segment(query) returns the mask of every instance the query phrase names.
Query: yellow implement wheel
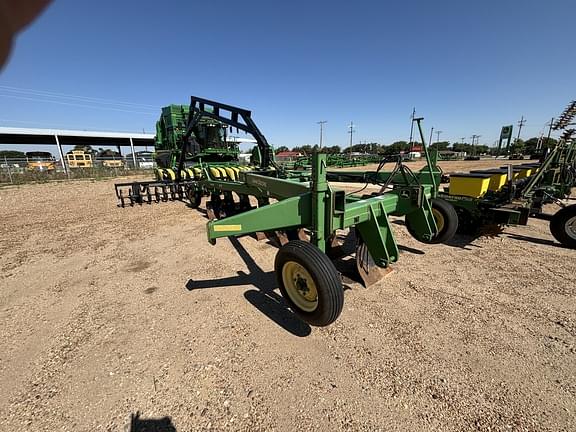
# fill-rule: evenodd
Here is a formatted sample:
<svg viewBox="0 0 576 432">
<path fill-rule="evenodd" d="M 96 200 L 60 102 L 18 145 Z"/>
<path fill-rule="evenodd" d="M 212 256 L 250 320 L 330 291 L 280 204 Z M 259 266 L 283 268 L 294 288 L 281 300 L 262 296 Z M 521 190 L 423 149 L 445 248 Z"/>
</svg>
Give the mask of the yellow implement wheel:
<svg viewBox="0 0 576 432">
<path fill-rule="evenodd" d="M 290 299 L 302 310 L 306 312 L 312 312 L 318 307 L 318 292 L 314 280 L 305 268 L 297 262 L 289 261 L 284 264 L 282 271 L 282 277 L 285 289 Z"/>
<path fill-rule="evenodd" d="M 294 313 L 304 321 L 311 325 L 318 326 L 327 326 L 336 320 L 342 311 L 344 299 L 343 287 L 341 277 L 331 260 L 319 248 L 308 242 L 300 240 L 292 240 L 281 247 L 276 256 L 274 267 L 280 291 Z"/>
<path fill-rule="evenodd" d="M 438 209 L 433 207 L 432 209 L 432 213 L 434 217 L 438 230 L 438 232 L 442 232 L 444 228 L 445 224 L 445 219 L 443 215 Z"/>
</svg>

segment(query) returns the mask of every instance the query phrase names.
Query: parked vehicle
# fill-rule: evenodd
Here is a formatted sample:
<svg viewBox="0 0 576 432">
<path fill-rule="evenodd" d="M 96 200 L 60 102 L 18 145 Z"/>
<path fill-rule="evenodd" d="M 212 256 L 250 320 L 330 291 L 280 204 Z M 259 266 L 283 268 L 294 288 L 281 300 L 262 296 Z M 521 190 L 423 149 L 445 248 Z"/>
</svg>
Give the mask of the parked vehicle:
<svg viewBox="0 0 576 432">
<path fill-rule="evenodd" d="M 27 161 L 26 168 L 28 171 L 43 172 L 54 172 L 56 168 L 56 162 L 54 158 L 50 152 L 44 152 L 38 151 L 36 152 L 27 152 L 26 155 Z"/>
<path fill-rule="evenodd" d="M 67 163 L 69 168 L 73 169 L 82 168 L 93 168 L 93 163 L 92 154 L 88 152 L 81 150 L 74 150 L 67 153 L 66 156 Z"/>
</svg>

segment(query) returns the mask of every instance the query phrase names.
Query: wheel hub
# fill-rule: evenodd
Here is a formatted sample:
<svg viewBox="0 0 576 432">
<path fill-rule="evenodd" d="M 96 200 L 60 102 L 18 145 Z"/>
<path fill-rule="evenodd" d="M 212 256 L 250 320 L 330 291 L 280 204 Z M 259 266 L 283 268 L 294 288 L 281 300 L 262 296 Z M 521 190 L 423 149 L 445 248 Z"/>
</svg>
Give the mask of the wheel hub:
<svg viewBox="0 0 576 432">
<path fill-rule="evenodd" d="M 315 282 L 305 267 L 294 261 L 290 261 L 285 263 L 283 268 L 282 275 L 284 286 L 290 299 L 297 307 L 306 312 L 312 312 L 318 307 L 318 293 Z"/>
</svg>

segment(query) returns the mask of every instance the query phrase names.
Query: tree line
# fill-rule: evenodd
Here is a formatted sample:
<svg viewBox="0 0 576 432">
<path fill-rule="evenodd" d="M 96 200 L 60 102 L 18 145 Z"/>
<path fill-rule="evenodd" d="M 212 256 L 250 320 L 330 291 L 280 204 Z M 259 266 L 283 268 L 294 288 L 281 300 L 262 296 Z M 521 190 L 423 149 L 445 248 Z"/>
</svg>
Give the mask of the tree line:
<svg viewBox="0 0 576 432">
<path fill-rule="evenodd" d="M 422 145 L 418 142 L 397 141 L 387 145 L 379 144 L 374 142 L 370 143 L 365 143 L 348 146 L 343 149 L 339 145 L 324 147 L 320 151 L 329 154 L 347 154 L 350 152 L 357 153 L 380 154 L 385 155 L 398 154 L 402 152 L 409 152 L 413 145 L 417 146 Z M 430 148 L 444 151 L 465 152 L 470 155 L 490 154 L 495 156 L 496 152 L 496 148 L 485 145 L 473 145 L 469 143 L 452 143 L 448 141 L 442 141 L 431 144 Z M 510 153 L 529 154 L 534 154 L 539 140 L 536 136 L 525 141 L 521 139 L 515 139 L 510 148 Z M 118 152 L 113 150 L 100 148 L 96 151 L 90 146 L 78 145 L 72 150 L 81 150 L 102 157 L 116 157 L 121 155 Z M 305 145 L 293 147 L 292 150 L 286 146 L 280 146 L 275 149 L 276 153 L 288 151 L 300 152 L 306 155 L 310 155 L 319 149 L 318 145 Z M 24 152 L 13 150 L 0 150 L 0 158 L 15 159 L 25 159 L 26 156 Z M 542 148 L 546 149 L 557 145 L 557 140 L 553 138 L 543 138 L 542 143 Z M 503 145 L 502 153 L 505 148 L 505 142 Z"/>
<path fill-rule="evenodd" d="M 326 154 L 355 153 L 381 154 L 385 155 L 396 154 L 403 152 L 409 152 L 413 146 L 421 146 L 420 142 L 397 141 L 387 145 L 371 142 L 373 143 L 365 143 L 348 146 L 343 149 L 339 146 L 330 146 L 319 149 L 318 145 L 306 145 L 293 147 L 292 149 L 286 146 L 280 146 L 275 149 L 276 153 L 291 151 L 298 152 L 309 155 L 318 150 Z M 496 155 L 497 148 L 481 144 L 472 145 L 471 143 L 459 142 L 452 143 L 448 141 L 441 141 L 431 144 L 430 149 L 437 149 L 441 151 L 465 152 L 469 155 L 474 155 L 487 154 Z M 511 143 L 510 150 L 511 153 L 517 153 L 534 154 L 539 140 L 536 136 L 525 141 L 521 139 L 516 139 Z M 542 141 L 542 148 L 549 148 L 557 145 L 557 140 L 553 138 L 544 138 Z M 504 152 L 506 143 L 503 142 L 501 153 Z"/>
</svg>

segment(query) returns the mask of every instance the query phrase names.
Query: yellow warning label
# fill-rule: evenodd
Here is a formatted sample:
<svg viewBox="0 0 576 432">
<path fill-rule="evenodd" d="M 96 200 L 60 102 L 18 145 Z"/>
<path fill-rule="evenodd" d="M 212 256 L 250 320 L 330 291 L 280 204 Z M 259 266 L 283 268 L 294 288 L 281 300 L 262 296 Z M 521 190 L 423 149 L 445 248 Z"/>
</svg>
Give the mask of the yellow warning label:
<svg viewBox="0 0 576 432">
<path fill-rule="evenodd" d="M 242 225 L 216 225 L 213 227 L 215 232 L 234 231 L 241 231 L 242 229 Z"/>
</svg>

